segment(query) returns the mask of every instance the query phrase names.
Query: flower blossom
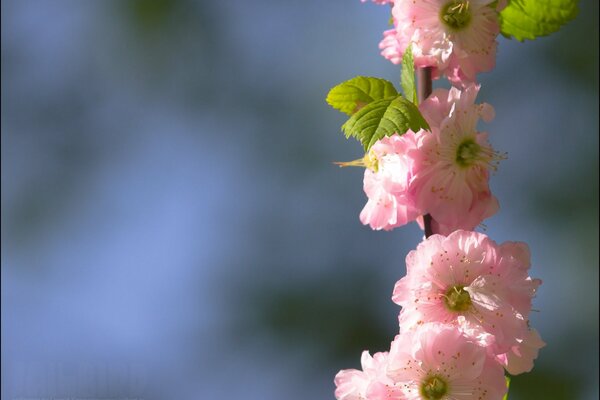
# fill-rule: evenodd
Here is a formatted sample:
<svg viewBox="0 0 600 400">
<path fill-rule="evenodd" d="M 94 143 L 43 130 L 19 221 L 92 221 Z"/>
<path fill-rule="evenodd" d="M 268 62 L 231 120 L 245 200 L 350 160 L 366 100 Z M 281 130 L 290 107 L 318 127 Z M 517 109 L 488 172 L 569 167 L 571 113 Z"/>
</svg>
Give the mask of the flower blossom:
<svg viewBox="0 0 600 400">
<path fill-rule="evenodd" d="M 528 333 L 524 338 L 519 340 L 519 344 L 512 347 L 511 350 L 504 354 L 497 356 L 498 361 L 504 366 L 508 373 L 512 375 L 517 375 L 526 372 L 530 372 L 533 367 L 533 361 L 537 358 L 539 350 L 546 345 L 545 344 L 538 333 L 535 329 L 530 329 Z"/>
<path fill-rule="evenodd" d="M 474 104 L 480 86 L 469 85 L 462 92 L 454 87 L 450 90 L 438 89 L 420 105 L 421 112 L 431 127 L 431 131 L 407 132 L 402 135 L 397 134 L 379 139 L 362 159 L 338 164 L 342 166 L 361 166 L 366 168 L 363 187 L 369 200 L 360 214 L 360 221 L 375 230 L 389 230 L 416 220 L 423 226 L 421 216 L 428 213 L 433 217 L 432 224 L 434 233 L 447 234 L 458 229 L 472 230 L 485 219 L 495 214 L 499 207 L 496 198 L 491 194 L 488 183 L 490 170 L 495 170 L 497 162 L 504 157 L 495 152 L 487 141 L 487 134 L 476 130 L 476 126 L 480 117 L 489 122 L 494 116 L 493 108 L 487 104 Z"/>
<path fill-rule="evenodd" d="M 455 84 L 463 85 L 475 81 L 477 73 L 490 71 L 494 68 L 497 43 L 496 38 L 499 33 L 498 12 L 506 5 L 506 1 L 484 0 L 395 0 L 392 11 L 395 28 L 384 32 L 384 37 L 379 46 L 384 57 L 395 63 L 399 63 L 406 48 L 411 42 L 416 67 L 433 67 L 433 77 L 437 78 L 441 75 L 445 75 Z"/>
<path fill-rule="evenodd" d="M 472 230 L 484 220 L 496 213 L 499 208 L 498 202 L 489 189 L 489 172 L 496 169 L 498 161 L 505 157 L 494 150 L 487 141 L 487 133 L 477 131 L 477 123 L 480 117 L 487 122 L 494 118 L 494 110 L 488 103 L 475 104 L 475 98 L 479 90 L 479 86 L 469 85 L 462 91 L 455 88 L 449 90 L 437 88 L 420 106 L 420 110 L 431 127 L 431 132 L 426 132 L 420 136 L 421 140 L 418 145 L 419 151 L 414 153 L 418 158 L 413 161 L 415 174 L 410 185 L 410 195 L 413 199 L 417 208 L 433 217 L 433 229 L 435 233 L 447 234 L 458 229 Z"/>
<path fill-rule="evenodd" d="M 343 166 L 366 166 L 364 177 L 364 190 L 368 197 L 367 203 L 360 214 L 360 219 L 363 224 L 368 225 L 375 230 L 390 230 L 414 220 L 420 213 L 414 206 L 412 198 L 408 195 L 408 186 L 413 174 L 413 163 L 411 154 L 417 147 L 417 136 L 411 131 L 402 136 L 396 135 L 382 138 L 374 144 L 364 158 L 353 162 L 338 163 Z"/>
<path fill-rule="evenodd" d="M 396 384 L 392 387 L 387 387 L 387 391 L 391 396 L 371 397 L 375 400 L 393 399 L 398 400 L 482 399 L 489 400 L 501 400 L 507 389 L 502 367 L 488 356 L 485 349 L 450 325 L 434 324 L 427 324 L 412 332 L 407 332 L 399 334 L 392 344 L 389 356 L 388 375 Z"/>
<path fill-rule="evenodd" d="M 431 235 L 406 256 L 407 275 L 397 282 L 394 289 L 392 300 L 403 307 L 399 316 L 400 330 L 414 329 L 423 323 L 434 322 L 449 324 L 480 343 L 494 356 L 508 353 L 508 360 L 512 359 L 515 347 L 526 345 L 530 339 L 528 320 L 532 299 L 542 281 L 529 277 L 530 255 L 525 243 L 509 242 L 498 245 L 483 234 L 458 230 L 446 237 L 439 235 Z M 541 347 L 534 343 L 533 347 Z"/>
<path fill-rule="evenodd" d="M 376 353 L 372 358 L 368 351 L 363 351 L 361 359 L 362 370 L 350 369 L 339 371 L 334 380 L 336 386 L 335 395 L 336 399 L 341 400 L 361 400 L 366 399 L 368 390 L 373 382 L 380 381 L 386 381 L 385 375 L 388 359 L 388 353 L 384 352 Z"/>
<path fill-rule="evenodd" d="M 507 391 L 502 366 L 491 358 L 483 347 L 451 326 L 439 324 L 426 324 L 413 331 L 402 332 L 393 340 L 389 353 L 378 353 L 372 358 L 364 351 L 362 359 L 363 371 L 353 370 L 342 370 L 335 377 L 336 388 L 335 395 L 338 400 L 416 400 L 465 399 L 500 400 Z"/>
</svg>

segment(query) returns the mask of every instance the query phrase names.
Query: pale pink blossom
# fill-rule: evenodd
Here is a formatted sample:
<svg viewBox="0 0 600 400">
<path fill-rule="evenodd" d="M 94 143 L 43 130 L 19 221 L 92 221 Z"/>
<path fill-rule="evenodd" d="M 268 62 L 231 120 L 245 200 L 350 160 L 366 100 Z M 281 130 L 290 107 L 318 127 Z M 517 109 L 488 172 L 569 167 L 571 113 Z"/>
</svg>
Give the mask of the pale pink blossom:
<svg viewBox="0 0 600 400">
<path fill-rule="evenodd" d="M 486 133 L 477 131 L 477 120 L 490 121 L 494 116 L 494 109 L 488 104 L 474 104 L 479 89 L 478 85 L 468 85 L 463 91 L 454 88 L 450 90 L 438 89 L 420 105 L 421 112 L 431 127 L 431 131 L 407 132 L 401 136 L 397 134 L 379 139 L 362 159 L 339 165 L 357 165 L 366 167 L 363 188 L 369 200 L 360 214 L 360 221 L 376 230 L 390 230 L 416 219 L 423 228 L 422 215 L 429 214 L 433 217 L 432 226 L 435 233 L 448 234 L 458 229 L 472 230 L 499 210 L 498 202 L 491 192 L 488 183 L 490 170 L 494 170 L 498 161 L 503 157 L 494 151 L 488 142 Z"/>
<path fill-rule="evenodd" d="M 381 55 L 390 61 L 395 64 L 401 64 L 403 52 L 400 52 L 401 45 L 398 42 L 397 33 L 396 29 L 390 29 L 384 31 L 382 40 L 379 45 L 379 47 L 381 50 Z"/>
<path fill-rule="evenodd" d="M 537 358 L 540 349 L 546 345 L 541 338 L 538 332 L 535 329 L 531 329 L 523 339 L 519 339 L 519 344 L 512 347 L 510 351 L 504 354 L 497 356 L 498 361 L 504 366 L 508 373 L 512 375 L 517 375 L 526 372 L 530 372 L 534 365 L 533 361 Z"/>
<path fill-rule="evenodd" d="M 395 284 L 392 300 L 403 307 L 398 318 L 401 330 L 414 329 L 423 323 L 434 322 L 450 324 L 487 348 L 492 355 L 505 354 L 529 336 L 528 319 L 532 299 L 541 281 L 528 276 L 529 262 L 529 251 L 524 243 L 509 242 L 499 245 L 481 233 L 458 230 L 447 236 L 433 235 L 418 245 L 417 249 L 410 252 L 406 258 L 407 275 Z"/>
<path fill-rule="evenodd" d="M 415 172 L 409 190 L 417 209 L 430 214 L 434 220 L 433 227 L 435 233 L 448 234 L 457 229 L 472 230 L 484 220 L 496 213 L 499 208 L 497 200 L 492 194 L 489 187 L 489 172 L 496 169 L 497 162 L 505 156 L 499 154 L 492 148 L 487 139 L 487 133 L 476 131 L 479 118 L 489 122 L 494 116 L 494 109 L 488 104 L 474 104 L 480 86 L 470 85 L 461 91 L 455 88 L 450 90 L 438 89 L 420 105 L 420 110 L 431 127 L 431 131 L 419 135 L 418 152 L 412 152 Z"/>
<path fill-rule="evenodd" d="M 381 381 L 387 382 L 386 373 L 388 358 L 388 352 L 375 353 L 372 358 L 367 350 L 362 353 L 361 362 L 362 370 L 350 369 L 342 370 L 338 372 L 335 377 L 334 382 L 336 386 L 335 395 L 336 399 L 341 400 L 363 400 L 367 398 L 367 392 L 372 382 Z"/>
<path fill-rule="evenodd" d="M 364 183 L 363 187 L 368 199 L 367 203 L 360 214 L 360 219 L 363 224 L 370 225 L 372 229 L 378 230 L 382 229 L 389 230 L 415 220 L 420 213 L 415 207 L 413 199 L 408 192 L 408 186 L 415 172 L 412 153 L 416 150 L 418 136 L 410 131 L 401 136 L 397 135 L 382 138 L 372 146 L 368 154 L 359 163 L 365 166 Z"/>
<path fill-rule="evenodd" d="M 426 324 L 413 331 L 402 332 L 391 344 L 387 374 L 395 384 L 385 386 L 386 391 L 380 388 L 379 392 L 384 396 L 369 398 L 376 400 L 390 399 L 407 400 L 453 399 L 460 400 L 474 399 L 501 400 L 507 390 L 502 367 L 489 356 L 485 349 L 463 334 L 453 326 L 437 324 Z"/>
<path fill-rule="evenodd" d="M 340 165 L 356 165 L 366 167 L 363 188 L 369 200 L 360 214 L 360 221 L 376 230 L 389 230 L 417 219 L 423 228 L 421 215 L 429 213 L 433 218 L 432 225 L 435 233 L 448 234 L 457 229 L 471 230 L 498 211 L 499 205 L 489 188 L 489 171 L 495 169 L 498 161 L 503 157 L 495 152 L 488 143 L 486 133 L 476 131 L 479 118 L 489 122 L 494 116 L 494 109 L 488 104 L 474 104 L 480 86 L 470 85 L 462 91 L 454 88 L 450 90 L 438 89 L 420 105 L 420 110 L 431 127 L 431 131 L 407 132 L 401 136 L 397 134 L 379 139 L 362 159 Z"/>
<path fill-rule="evenodd" d="M 395 29 L 385 32 L 380 46 L 383 56 L 395 63 L 399 62 L 407 46 L 411 43 L 416 67 L 433 67 L 434 79 L 445 74 L 453 83 L 462 85 L 476 80 L 476 74 L 494 69 L 497 43 L 496 38 L 499 33 L 498 13 L 506 4 L 505 0 L 497 3 L 493 0 L 395 0 L 392 11 Z"/>
</svg>

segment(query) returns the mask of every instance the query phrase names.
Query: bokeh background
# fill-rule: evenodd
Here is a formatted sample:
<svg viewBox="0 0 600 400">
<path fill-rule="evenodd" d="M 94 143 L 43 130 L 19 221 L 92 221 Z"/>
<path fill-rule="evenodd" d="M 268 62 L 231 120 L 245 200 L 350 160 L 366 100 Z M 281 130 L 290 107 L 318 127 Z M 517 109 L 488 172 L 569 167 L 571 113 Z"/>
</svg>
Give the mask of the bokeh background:
<svg viewBox="0 0 600 400">
<path fill-rule="evenodd" d="M 404 257 L 422 238 L 416 224 L 389 233 L 374 232 L 360 224 L 357 215 L 365 202 L 361 169 L 337 169 L 331 162 L 361 157 L 359 143 L 345 140 L 339 129 L 345 118 L 323 101 L 330 87 L 359 73 L 398 81 L 399 69 L 379 56 L 377 45 L 389 19 L 389 8 L 347 0 L 287 2 L 265 0 L 195 1 L 138 0 L 132 1 L 2 0 L 2 268 L 2 398 L 83 397 L 165 399 L 333 399 L 333 377 L 340 368 L 358 368 L 361 350 L 384 351 L 397 331 L 397 307 L 389 300 L 395 281 L 405 274 Z M 547 342 L 532 373 L 513 378 L 510 399 L 598 399 L 598 1 L 583 0 L 579 17 L 555 35 L 525 44 L 500 38 L 496 70 L 481 76 L 480 100 L 496 106 L 497 118 L 485 126 L 496 149 L 510 153 L 490 182 L 501 204 L 501 211 L 486 222 L 487 232 L 495 241 L 520 240 L 530 244 L 533 260 L 532 274 L 545 281 L 534 303 L 533 323 Z"/>
</svg>

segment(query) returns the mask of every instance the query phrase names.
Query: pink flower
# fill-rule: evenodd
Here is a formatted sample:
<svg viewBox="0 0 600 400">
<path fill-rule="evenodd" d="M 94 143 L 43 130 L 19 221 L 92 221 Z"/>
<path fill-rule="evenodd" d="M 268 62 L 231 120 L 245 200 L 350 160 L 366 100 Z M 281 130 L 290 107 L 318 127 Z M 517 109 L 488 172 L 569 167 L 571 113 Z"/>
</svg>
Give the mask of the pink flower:
<svg viewBox="0 0 600 400">
<path fill-rule="evenodd" d="M 381 49 L 381 55 L 390 61 L 395 64 L 401 63 L 402 59 L 403 52 L 400 51 L 401 46 L 398 41 L 396 29 L 392 29 L 388 30 L 385 30 L 383 34 L 383 38 L 378 47 Z"/>
<path fill-rule="evenodd" d="M 455 84 L 463 84 L 475 81 L 477 73 L 489 71 L 494 68 L 497 43 L 495 39 L 499 32 L 498 13 L 505 5 L 505 1 L 499 2 L 494 9 L 494 0 L 395 0 L 392 11 L 395 29 L 384 32 L 384 38 L 380 44 L 382 55 L 394 63 L 398 63 L 407 46 L 411 43 L 416 67 L 433 67 L 434 79 L 444 74 Z"/>
<path fill-rule="evenodd" d="M 369 200 L 360 214 L 360 219 L 363 224 L 370 225 L 372 229 L 378 230 L 382 229 L 389 230 L 407 223 L 416 219 L 420 212 L 415 208 L 413 199 L 408 193 L 408 185 L 414 174 L 412 152 L 416 150 L 417 140 L 417 135 L 410 131 L 401 136 L 395 135 L 383 138 L 373 145 L 367 155 L 355 165 L 361 164 L 367 167 L 364 176 L 364 190 Z"/>
<path fill-rule="evenodd" d="M 517 375 L 522 373 L 531 371 L 533 367 L 533 361 L 537 358 L 539 350 L 546 345 L 542 340 L 538 333 L 535 329 L 530 329 L 525 338 L 519 340 L 519 344 L 512 347 L 510 351 L 504 354 L 497 356 L 498 361 L 502 364 L 509 373 L 513 375 Z"/>
<path fill-rule="evenodd" d="M 431 215 L 434 220 L 434 232 L 447 234 L 457 229 L 472 230 L 485 219 L 496 213 L 499 207 L 497 200 L 491 193 L 488 183 L 490 170 L 495 170 L 497 162 L 504 157 L 495 152 L 487 141 L 487 133 L 477 131 L 477 123 L 480 117 L 489 122 L 494 116 L 493 108 L 488 104 L 474 104 L 480 86 L 469 85 L 462 92 L 454 87 L 450 90 L 438 89 L 420 105 L 420 109 L 431 128 L 431 132 L 425 132 L 419 136 L 418 153 L 414 153 L 414 176 L 409 189 L 417 208 Z"/>
<path fill-rule="evenodd" d="M 528 319 L 532 299 L 541 281 L 528 276 L 529 252 L 525 244 L 510 242 L 498 245 L 483 234 L 459 230 L 447 236 L 434 235 L 425 240 L 406 256 L 407 275 L 395 284 L 392 300 L 402 306 L 399 318 L 401 330 L 413 329 L 424 323 L 435 322 L 450 324 L 478 342 L 494 355 L 505 354 L 529 336 Z"/>
<path fill-rule="evenodd" d="M 386 396 L 368 398 L 378 400 L 389 399 L 416 400 L 449 399 L 465 400 L 470 399 L 502 399 L 507 390 L 502 367 L 486 354 L 486 350 L 451 326 L 438 324 L 427 324 L 412 332 L 405 332 L 398 335 L 392 344 L 389 356 L 388 377 L 392 378 L 394 385 L 387 385 Z"/>
<path fill-rule="evenodd" d="M 472 230 L 486 218 L 495 214 L 499 207 L 496 198 L 491 194 L 488 184 L 490 169 L 496 169 L 496 164 L 502 157 L 493 150 L 487 141 L 487 134 L 476 130 L 476 125 L 479 118 L 490 121 L 495 113 L 489 104 L 474 104 L 480 86 L 470 85 L 462 91 L 455 88 L 449 90 L 437 89 L 419 108 L 431 127 L 431 132 L 422 130 L 416 133 L 409 131 L 401 136 L 396 134 L 379 140 L 362 159 L 345 163 L 337 163 L 343 166 L 365 166 L 364 187 L 368 200 L 360 215 L 361 222 L 376 230 L 390 230 L 416 219 L 423 227 L 421 215 L 429 213 L 433 218 L 433 229 L 435 233 L 447 234 L 457 229 Z"/>
<path fill-rule="evenodd" d="M 388 353 L 376 353 L 372 358 L 368 351 L 364 351 L 361 358 L 362 370 L 350 369 L 339 371 L 334 380 L 336 386 L 335 395 L 336 399 L 341 400 L 363 400 L 367 398 L 367 391 L 372 383 L 378 380 L 383 381 L 387 381 L 385 373 L 388 359 Z"/>
</svg>

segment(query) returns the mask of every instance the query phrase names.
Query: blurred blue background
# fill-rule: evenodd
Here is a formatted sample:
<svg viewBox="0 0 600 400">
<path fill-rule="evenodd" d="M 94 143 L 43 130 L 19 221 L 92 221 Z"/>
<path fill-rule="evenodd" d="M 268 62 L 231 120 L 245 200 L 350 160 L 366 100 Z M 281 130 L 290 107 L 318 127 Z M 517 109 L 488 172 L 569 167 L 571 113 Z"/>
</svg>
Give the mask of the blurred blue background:
<svg viewBox="0 0 600 400">
<path fill-rule="evenodd" d="M 309 1 L 139 1 L 15 0 L 2 2 L 2 357 L 2 398 L 83 397 L 165 399 L 333 399 L 333 378 L 338 369 L 359 367 L 361 350 L 385 351 L 396 332 L 398 307 L 389 300 L 395 281 L 405 274 L 404 257 L 422 238 L 416 224 L 387 233 L 374 232 L 360 224 L 357 217 L 366 200 L 362 190 L 362 170 L 337 168 L 330 162 L 361 157 L 359 142 L 345 140 L 339 129 L 345 118 L 323 101 L 331 86 L 359 74 L 384 77 L 397 83 L 400 70 L 379 56 L 377 45 L 389 19 L 389 8 L 347 0 Z M 596 399 L 598 391 L 598 1 L 583 0 L 579 17 L 554 36 L 525 44 L 501 38 L 495 71 L 481 76 L 480 100 L 496 106 L 497 118 L 485 126 L 496 149 L 509 153 L 490 183 L 501 204 L 500 212 L 486 222 L 487 232 L 495 241 L 525 240 L 532 250 L 532 274 L 545 281 L 534 303 L 533 323 L 547 343 L 532 373 L 515 377 L 510 399 Z"/>
</svg>

